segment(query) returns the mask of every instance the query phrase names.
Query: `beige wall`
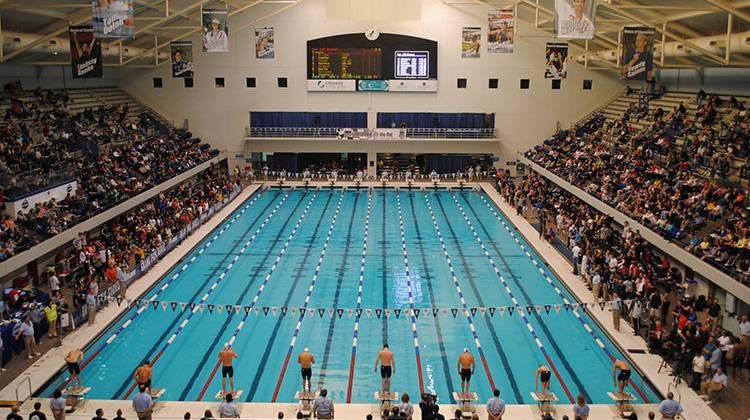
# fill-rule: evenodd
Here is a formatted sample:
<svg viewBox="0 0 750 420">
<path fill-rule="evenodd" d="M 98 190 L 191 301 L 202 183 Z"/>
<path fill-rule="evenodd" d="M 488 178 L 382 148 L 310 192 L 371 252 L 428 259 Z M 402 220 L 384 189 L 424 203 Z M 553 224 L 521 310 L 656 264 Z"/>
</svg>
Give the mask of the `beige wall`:
<svg viewBox="0 0 750 420">
<path fill-rule="evenodd" d="M 300 4 L 270 18 L 231 32 L 230 53 L 201 53 L 199 38 L 193 37 L 196 72 L 194 89 L 184 89 L 182 79 L 171 79 L 169 65 L 163 65 L 152 71 L 139 69 L 122 72 L 123 87 L 136 97 L 179 124 L 187 118 L 192 132 L 231 153 L 252 151 L 252 144 L 245 144 L 244 133 L 250 111 L 367 111 L 373 127 L 377 111 L 448 112 L 494 112 L 502 157 L 513 160 L 516 151 L 526 149 L 552 133 L 557 122 L 567 126 L 613 96 L 622 86 L 612 72 L 587 70 L 576 64 L 570 64 L 568 79 L 563 81 L 561 90 L 551 91 L 551 82 L 544 79 L 544 45 L 554 39 L 527 25 L 518 22 L 514 54 L 487 54 L 486 49 L 486 7 L 462 5 L 460 10 L 439 0 L 403 0 L 403 14 L 396 8 L 391 15 L 400 19 L 385 20 L 390 14 L 378 7 L 365 7 L 376 0 L 304 0 Z M 306 91 L 306 40 L 324 36 L 364 31 L 371 24 L 384 33 L 400 33 L 437 40 L 439 51 L 439 91 L 435 93 L 338 93 Z M 254 58 L 254 31 L 255 26 L 275 26 L 276 60 L 259 60 Z M 481 26 L 483 30 L 481 59 L 463 59 L 459 56 L 462 26 Z M 237 28 L 277 9 L 279 5 L 264 4 L 231 18 L 231 28 Z M 289 77 L 289 87 L 281 90 L 275 86 L 278 76 Z M 164 89 L 152 89 L 152 76 L 164 78 Z M 491 77 L 500 79 L 500 90 L 488 90 L 488 81 Z M 455 89 L 458 76 L 468 78 L 468 89 Z M 257 89 L 245 88 L 245 77 L 257 77 Z M 520 78 L 531 78 L 531 90 L 519 90 Z M 224 77 L 227 85 L 224 89 L 214 88 L 214 77 Z M 582 91 L 582 79 L 593 79 L 593 91 Z M 385 2 L 398 7 L 399 2 Z M 571 53 L 581 53 L 576 48 Z"/>
</svg>

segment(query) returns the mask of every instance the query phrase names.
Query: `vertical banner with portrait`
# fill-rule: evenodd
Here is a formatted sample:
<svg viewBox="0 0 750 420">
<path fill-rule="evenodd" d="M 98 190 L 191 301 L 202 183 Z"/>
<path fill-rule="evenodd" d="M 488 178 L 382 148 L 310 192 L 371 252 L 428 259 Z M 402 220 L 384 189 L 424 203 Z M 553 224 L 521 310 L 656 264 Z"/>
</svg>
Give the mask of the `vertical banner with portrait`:
<svg viewBox="0 0 750 420">
<path fill-rule="evenodd" d="M 97 38 L 128 38 L 133 36 L 134 32 L 134 11 L 133 0 L 92 0 L 93 26 L 95 34 Z"/>
<path fill-rule="evenodd" d="M 557 38 L 566 39 L 593 39 L 595 31 L 594 21 L 595 9 L 595 0 L 555 0 L 555 32 Z"/>
<path fill-rule="evenodd" d="M 462 33 L 461 54 L 461 58 L 476 58 L 480 57 L 481 31 L 481 27 L 463 27 Z"/>
<path fill-rule="evenodd" d="M 202 27 L 203 31 L 202 42 L 202 52 L 229 52 L 229 43 L 228 12 L 226 9 L 203 9 L 202 14 Z"/>
<path fill-rule="evenodd" d="M 170 43 L 172 71 L 172 77 L 177 78 L 192 78 L 193 74 L 192 41 L 176 41 Z"/>
<path fill-rule="evenodd" d="M 96 37 L 92 26 L 69 26 L 70 52 L 73 78 L 99 78 L 103 77 L 103 71 L 102 52 L 100 42 Z"/>
<path fill-rule="evenodd" d="M 511 9 L 494 10 L 488 11 L 488 53 L 512 53 L 514 46 L 514 12 L 512 7 Z"/>
<path fill-rule="evenodd" d="M 653 28 L 643 27 L 627 27 L 623 29 L 622 40 L 622 52 L 620 64 L 621 78 L 632 80 L 653 80 L 653 52 L 655 32 Z"/>
<path fill-rule="evenodd" d="M 567 43 L 547 43 L 545 55 L 546 62 L 545 67 L 545 79 L 565 79 L 567 75 L 567 67 L 568 45 Z"/>
<path fill-rule="evenodd" d="M 255 28 L 255 57 L 258 59 L 275 59 L 274 36 L 274 28 L 272 27 Z"/>
</svg>

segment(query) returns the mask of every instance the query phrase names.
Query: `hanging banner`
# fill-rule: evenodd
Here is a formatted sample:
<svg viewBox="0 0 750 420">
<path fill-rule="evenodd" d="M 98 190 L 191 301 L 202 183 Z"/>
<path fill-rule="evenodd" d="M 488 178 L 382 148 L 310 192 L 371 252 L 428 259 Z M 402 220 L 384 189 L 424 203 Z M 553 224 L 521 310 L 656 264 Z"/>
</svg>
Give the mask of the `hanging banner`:
<svg viewBox="0 0 750 420">
<path fill-rule="evenodd" d="M 464 27 L 462 31 L 461 56 L 463 58 L 476 58 L 480 57 L 481 28 L 477 27 Z"/>
<path fill-rule="evenodd" d="M 202 47 L 203 52 L 229 52 L 229 44 L 228 11 L 225 9 L 204 9 L 202 12 L 202 24 L 203 28 Z"/>
<path fill-rule="evenodd" d="M 546 52 L 545 79 L 565 79 L 567 75 L 567 67 L 568 43 L 546 43 Z"/>
<path fill-rule="evenodd" d="M 172 61 L 172 77 L 177 78 L 193 78 L 192 41 L 177 41 L 170 44 Z"/>
<path fill-rule="evenodd" d="M 100 41 L 94 36 L 93 26 L 71 26 L 69 29 L 71 62 L 73 78 L 101 78 L 103 75 L 103 67 Z"/>
<path fill-rule="evenodd" d="M 555 0 L 555 31 L 557 38 L 566 39 L 593 39 L 595 30 L 593 21 L 595 13 L 595 0 Z"/>
<path fill-rule="evenodd" d="M 133 0 L 92 0 L 93 26 L 95 34 L 97 38 L 128 38 L 133 36 L 134 30 L 134 13 Z"/>
<path fill-rule="evenodd" d="M 488 53 L 512 53 L 514 48 L 514 13 L 512 8 L 501 10 L 491 10 L 488 14 Z"/>
<path fill-rule="evenodd" d="M 255 28 L 255 57 L 259 59 L 275 59 L 274 36 L 274 27 Z"/>
<path fill-rule="evenodd" d="M 627 27 L 623 29 L 622 42 L 621 71 L 621 77 L 625 79 L 634 80 L 653 80 L 653 53 L 654 37 L 655 33 L 654 29 L 645 27 Z"/>
</svg>

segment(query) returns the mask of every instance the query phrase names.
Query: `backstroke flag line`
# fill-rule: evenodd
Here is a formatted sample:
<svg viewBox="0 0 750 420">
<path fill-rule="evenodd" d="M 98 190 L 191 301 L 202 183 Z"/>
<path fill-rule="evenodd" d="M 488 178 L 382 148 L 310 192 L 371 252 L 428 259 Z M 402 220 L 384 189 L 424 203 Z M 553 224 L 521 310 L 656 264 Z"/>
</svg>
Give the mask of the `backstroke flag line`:
<svg viewBox="0 0 750 420">
<path fill-rule="evenodd" d="M 488 12 L 488 44 L 487 49 L 488 53 L 512 53 L 514 46 L 514 15 L 513 8 L 500 10 L 492 10 Z"/>
<path fill-rule="evenodd" d="M 134 11 L 133 0 L 92 0 L 93 26 L 95 34 L 97 38 L 128 38 L 133 36 L 134 30 Z"/>
<path fill-rule="evenodd" d="M 93 26 L 69 26 L 70 49 L 72 72 L 73 78 L 101 78 L 103 75 L 103 67 L 100 42 L 95 36 Z"/>
<path fill-rule="evenodd" d="M 192 41 L 175 41 L 170 44 L 171 53 L 172 77 L 177 78 L 189 78 L 193 77 Z"/>
<path fill-rule="evenodd" d="M 567 67 L 568 43 L 546 43 L 546 52 L 545 79 L 565 79 L 567 75 Z"/>
<path fill-rule="evenodd" d="M 653 28 L 643 27 L 627 27 L 623 29 L 622 41 L 621 74 L 622 79 L 637 80 L 653 80 L 653 49 L 655 32 Z"/>
<path fill-rule="evenodd" d="M 594 0 L 555 0 L 555 29 L 556 37 L 562 39 L 593 39 L 595 31 L 594 21 L 595 9 L 595 4 Z"/>
<path fill-rule="evenodd" d="M 229 52 L 229 40 L 228 13 L 226 9 L 204 9 L 202 15 L 203 36 L 202 39 L 203 52 Z"/>
</svg>

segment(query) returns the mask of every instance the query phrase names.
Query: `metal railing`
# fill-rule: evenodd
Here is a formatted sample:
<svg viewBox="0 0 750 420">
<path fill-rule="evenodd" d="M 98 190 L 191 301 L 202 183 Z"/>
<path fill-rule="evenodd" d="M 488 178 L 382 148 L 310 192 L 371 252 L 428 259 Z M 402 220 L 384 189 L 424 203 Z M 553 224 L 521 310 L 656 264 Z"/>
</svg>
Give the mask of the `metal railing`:
<svg viewBox="0 0 750 420">
<path fill-rule="evenodd" d="M 378 135 L 380 130 L 386 131 L 391 129 L 361 129 L 322 127 L 246 127 L 246 136 L 263 138 L 272 137 L 308 138 L 373 139 L 384 139 L 384 136 Z M 496 137 L 495 128 L 406 128 L 404 137 L 397 136 L 393 139 L 424 139 L 428 138 L 443 139 L 490 139 Z"/>
</svg>

